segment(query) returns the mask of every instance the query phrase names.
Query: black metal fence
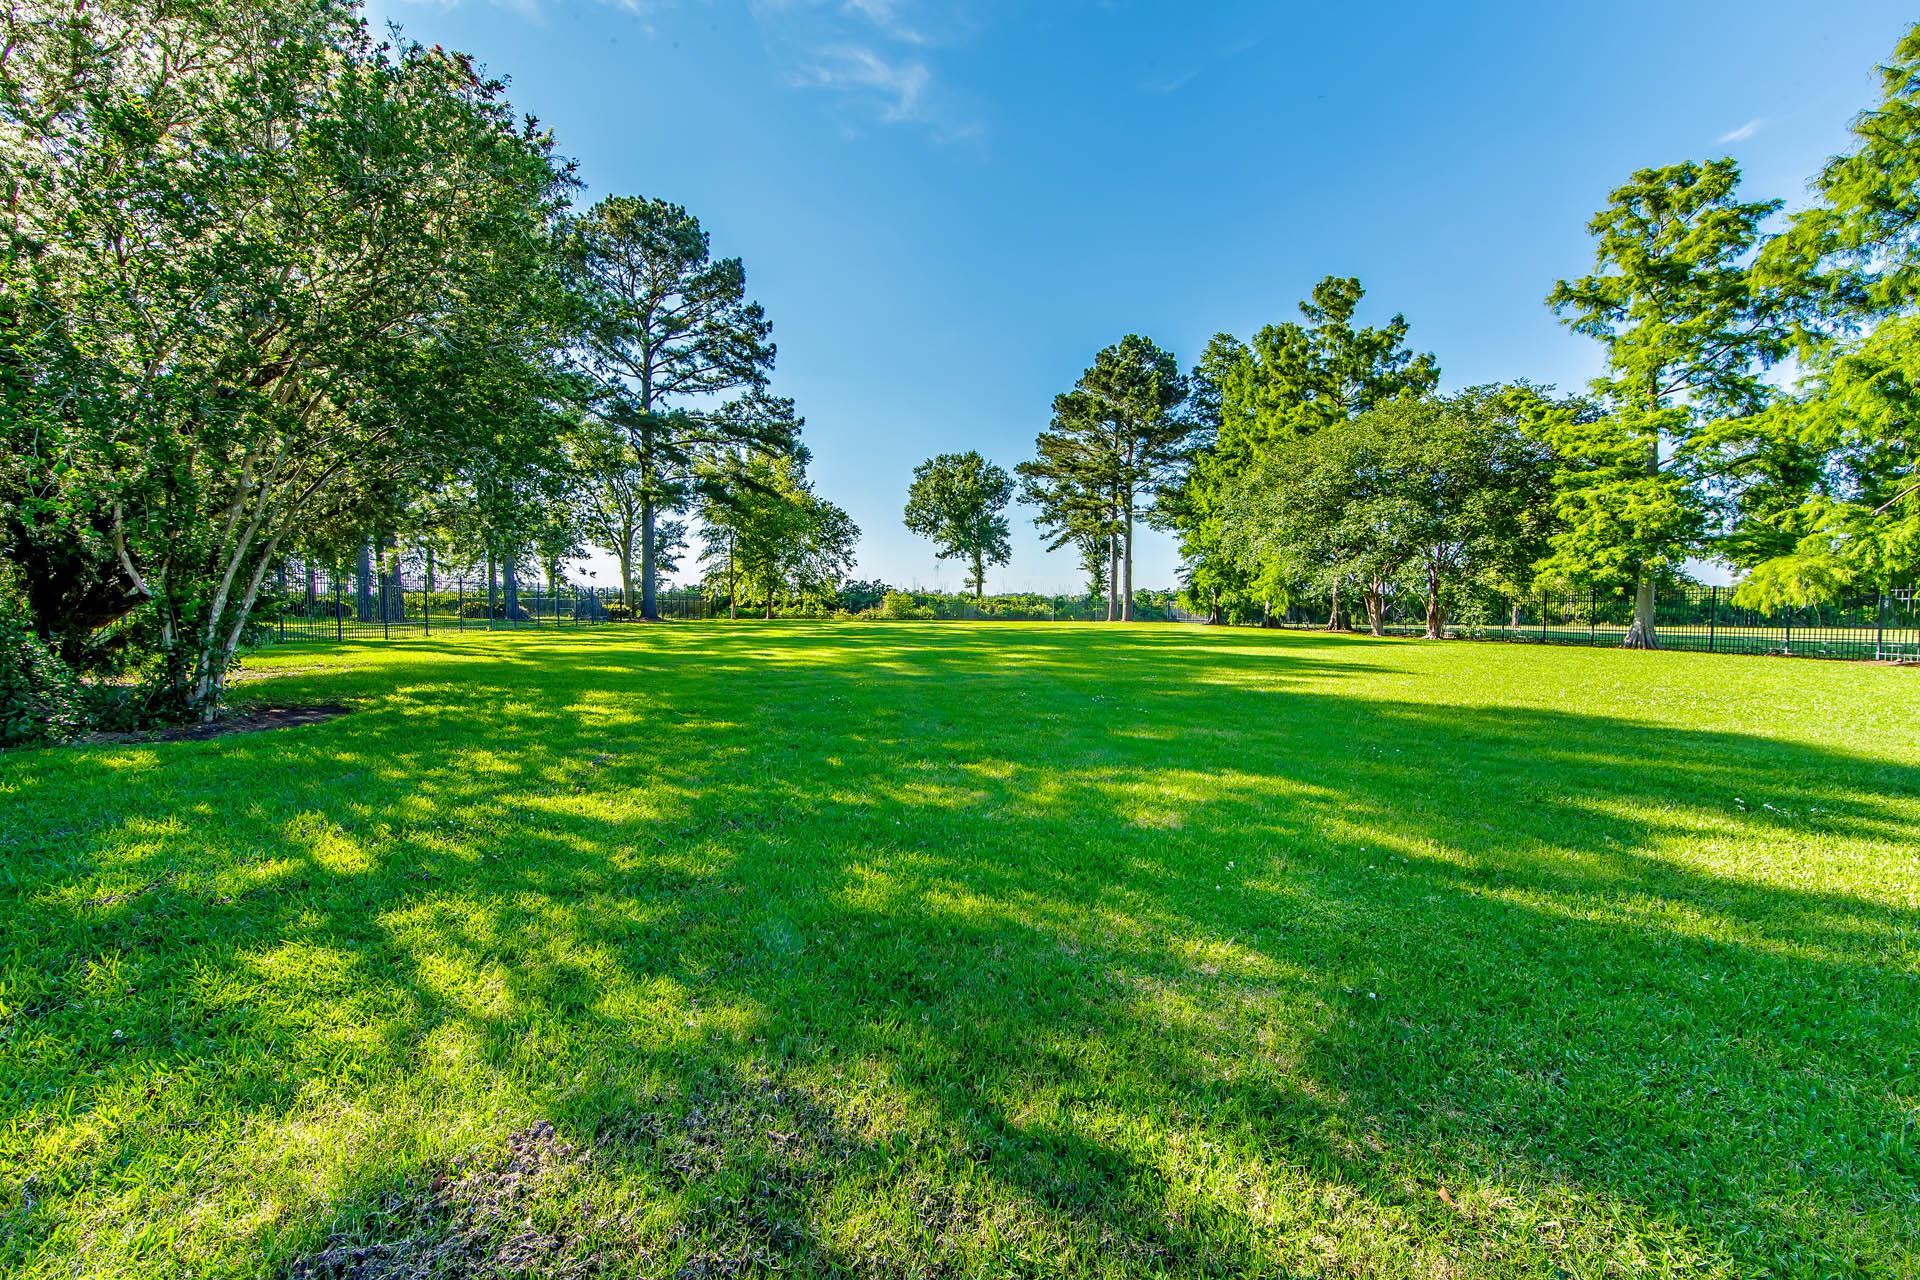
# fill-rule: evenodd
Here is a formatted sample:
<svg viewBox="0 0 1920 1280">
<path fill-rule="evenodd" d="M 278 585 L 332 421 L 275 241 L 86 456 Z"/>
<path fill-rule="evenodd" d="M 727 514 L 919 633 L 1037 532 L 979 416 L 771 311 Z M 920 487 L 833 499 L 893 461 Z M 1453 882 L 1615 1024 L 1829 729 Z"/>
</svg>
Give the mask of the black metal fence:
<svg viewBox="0 0 1920 1280">
<path fill-rule="evenodd" d="M 626 619 L 631 615 L 618 589 L 520 580 L 515 576 L 480 572 L 425 574 L 372 572 L 291 562 L 282 569 L 255 609 L 252 623 L 256 642 L 378 639 L 446 632 L 588 627 Z M 660 616 L 686 620 L 713 617 L 713 605 L 702 591 L 662 591 L 656 600 Z"/>
<path fill-rule="evenodd" d="M 1913 586 L 1865 593 L 1834 604 L 1761 611 L 1733 604 L 1733 588 L 1680 582 L 1656 592 L 1655 628 L 1659 646 L 1665 649 L 1861 660 L 1920 660 L 1920 595 Z M 1632 622 L 1634 605 L 1630 590 L 1591 590 L 1522 597 L 1483 597 L 1455 603 L 1445 625 L 1449 637 L 1600 646 L 1620 646 Z M 1402 591 L 1386 602 L 1382 631 L 1397 635 L 1426 633 L 1425 599 Z M 1277 624 L 1290 627 L 1325 627 L 1330 604 L 1289 609 Z M 1364 630 L 1369 626 L 1359 601 L 1348 595 L 1352 626 Z"/>
</svg>

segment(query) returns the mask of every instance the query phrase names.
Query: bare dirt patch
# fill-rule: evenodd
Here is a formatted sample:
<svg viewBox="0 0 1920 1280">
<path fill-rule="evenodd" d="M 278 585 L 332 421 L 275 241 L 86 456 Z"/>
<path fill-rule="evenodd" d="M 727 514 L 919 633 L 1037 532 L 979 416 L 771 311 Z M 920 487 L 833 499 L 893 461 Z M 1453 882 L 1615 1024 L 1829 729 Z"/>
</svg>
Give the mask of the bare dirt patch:
<svg viewBox="0 0 1920 1280">
<path fill-rule="evenodd" d="M 541 1122 L 509 1136 L 506 1150 L 490 1159 L 464 1161 L 430 1180 L 387 1195 L 379 1204 L 375 1223 L 379 1238 L 365 1242 L 336 1238 L 320 1251 L 292 1264 L 286 1280 L 427 1280 L 432 1277 L 523 1275 L 569 1277 L 593 1275 L 601 1269 L 597 1259 L 582 1253 L 566 1224 L 540 1224 L 531 1211 L 543 1192 L 549 1196 L 577 1178 L 590 1158 L 556 1135 L 551 1125 Z"/>
<path fill-rule="evenodd" d="M 184 725 L 146 731 L 92 734 L 78 741 L 83 745 L 91 745 L 208 740 L 235 734 L 243 734 L 320 723 L 350 713 L 351 707 L 336 703 L 301 706 L 256 706 L 238 710 L 209 724 Z"/>
</svg>

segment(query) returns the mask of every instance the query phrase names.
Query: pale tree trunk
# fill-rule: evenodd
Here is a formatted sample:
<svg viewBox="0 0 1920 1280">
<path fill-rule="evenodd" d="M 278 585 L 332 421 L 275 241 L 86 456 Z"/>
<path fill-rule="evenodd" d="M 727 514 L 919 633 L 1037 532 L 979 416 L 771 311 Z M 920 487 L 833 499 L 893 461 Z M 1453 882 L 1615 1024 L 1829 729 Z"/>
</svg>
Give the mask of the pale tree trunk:
<svg viewBox="0 0 1920 1280">
<path fill-rule="evenodd" d="M 1377 637 L 1384 636 L 1384 594 L 1379 583 L 1369 583 L 1363 590 L 1363 601 L 1369 624 L 1370 634 Z"/>
<path fill-rule="evenodd" d="M 643 501 L 642 514 L 642 616 L 648 621 L 657 621 L 656 549 L 655 536 L 656 514 L 653 502 L 650 498 Z"/>
<path fill-rule="evenodd" d="M 1426 602 L 1426 638 L 1436 640 L 1445 639 L 1446 612 L 1441 602 L 1439 576 L 1437 570 L 1429 566 L 1427 577 L 1428 583 Z"/>
<path fill-rule="evenodd" d="M 1622 643 L 1622 648 L 1652 650 L 1660 647 L 1655 626 L 1655 584 L 1651 575 L 1643 572 L 1636 585 L 1634 619 Z"/>
<path fill-rule="evenodd" d="M 973 582 L 977 604 L 983 600 L 984 590 L 984 557 L 982 552 L 976 548 L 973 554 Z"/>
<path fill-rule="evenodd" d="M 1339 631 L 1343 629 L 1342 622 L 1342 595 L 1341 591 L 1342 579 L 1336 577 L 1333 582 L 1331 590 L 1331 602 L 1329 620 L 1326 630 L 1333 631 Z"/>
<path fill-rule="evenodd" d="M 729 614 L 729 620 L 738 620 L 737 575 L 735 558 L 736 546 L 735 534 L 728 533 L 728 559 L 727 582 Z"/>
<path fill-rule="evenodd" d="M 1643 569 L 1636 584 L 1634 619 L 1623 641 L 1622 647 L 1630 649 L 1659 649 L 1659 644 L 1655 624 L 1655 589 L 1652 575 Z M 1658 475 L 1660 471 L 1659 443 L 1657 435 L 1648 445 L 1647 470 L 1649 475 Z"/>
<path fill-rule="evenodd" d="M 1121 586 L 1122 600 L 1122 621 L 1133 621 L 1133 553 L 1134 515 L 1131 498 L 1129 498 L 1126 509 L 1125 537 L 1123 563 L 1123 578 Z"/>
</svg>

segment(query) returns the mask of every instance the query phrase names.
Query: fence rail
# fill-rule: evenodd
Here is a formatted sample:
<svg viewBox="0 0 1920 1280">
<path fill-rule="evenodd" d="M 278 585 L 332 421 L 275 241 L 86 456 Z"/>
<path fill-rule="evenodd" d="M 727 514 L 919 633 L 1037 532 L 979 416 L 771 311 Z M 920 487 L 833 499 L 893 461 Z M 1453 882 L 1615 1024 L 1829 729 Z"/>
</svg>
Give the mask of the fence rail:
<svg viewBox="0 0 1920 1280">
<path fill-rule="evenodd" d="M 1920 660 L 1920 593 L 1910 586 L 1866 594 L 1835 604 L 1762 611 L 1734 605 L 1732 588 L 1684 583 L 1663 588 L 1655 594 L 1655 630 L 1660 648 L 1690 651 L 1892 661 Z M 1465 602 L 1446 622 L 1449 637 L 1619 647 L 1632 623 L 1633 599 L 1625 590 L 1593 590 L 1526 597 L 1491 597 Z M 1382 630 L 1392 635 L 1425 634 L 1424 600 L 1402 593 L 1388 603 Z M 1292 628 L 1326 627 L 1329 606 L 1289 609 L 1275 624 Z"/>
</svg>

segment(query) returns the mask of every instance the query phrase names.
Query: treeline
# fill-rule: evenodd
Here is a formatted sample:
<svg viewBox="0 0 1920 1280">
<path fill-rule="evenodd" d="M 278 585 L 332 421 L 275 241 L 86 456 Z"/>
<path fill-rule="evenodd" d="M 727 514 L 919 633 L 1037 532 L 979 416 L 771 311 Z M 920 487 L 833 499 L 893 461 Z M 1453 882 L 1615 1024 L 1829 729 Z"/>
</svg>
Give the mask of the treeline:
<svg viewBox="0 0 1920 1280">
<path fill-rule="evenodd" d="M 74 732 L 90 724 L 214 717 L 256 605 L 290 559 L 377 575 L 483 573 L 512 592 L 519 574 L 555 576 L 589 544 L 612 551 L 635 611 L 652 617 L 658 578 L 693 559 L 736 600 L 833 592 L 850 560 L 857 529 L 808 482 L 800 414 L 768 388 L 776 346 L 738 258 L 715 257 L 697 218 L 667 201 L 618 195 L 577 210 L 578 178 L 543 125 L 514 111 L 502 87 L 458 52 L 373 36 L 348 0 L 59 1 L 9 10 L 0 55 L 0 164 L 4 164 L 6 247 L 0 266 L 0 741 Z"/>
<path fill-rule="evenodd" d="M 1215 621 L 1265 619 L 1307 601 L 1326 608 L 1332 627 L 1380 623 L 1390 601 L 1419 597 L 1431 636 L 1444 636 L 1450 609 L 1549 590 L 1627 590 L 1635 602 L 1628 647 L 1657 647 L 1653 597 L 1695 558 L 1716 558 L 1741 572 L 1737 602 L 1763 609 L 1828 602 L 1851 590 L 1908 582 L 1920 563 L 1920 26 L 1881 70 L 1882 98 L 1852 122 L 1852 146 L 1813 177 L 1811 206 L 1787 215 L 1780 200 L 1745 198 L 1731 158 L 1635 171 L 1591 222 L 1593 268 L 1554 286 L 1546 301 L 1572 330 L 1602 344 L 1606 371 L 1580 396 L 1519 382 L 1442 394 L 1435 356 L 1411 349 L 1403 316 L 1374 327 L 1357 322 L 1364 291 L 1354 278 L 1324 279 L 1292 320 L 1242 338 L 1219 334 L 1187 373 L 1159 345 L 1135 334 L 1100 352 L 1054 410 L 1018 480 L 1052 546 L 1076 551 L 1114 619 L 1128 617 L 1135 531 L 1144 522 L 1179 538 L 1187 605 Z M 973 454 L 930 459 L 917 477 L 906 523 L 970 565 L 977 590 L 986 566 L 1005 562 L 1006 474 Z"/>
</svg>

